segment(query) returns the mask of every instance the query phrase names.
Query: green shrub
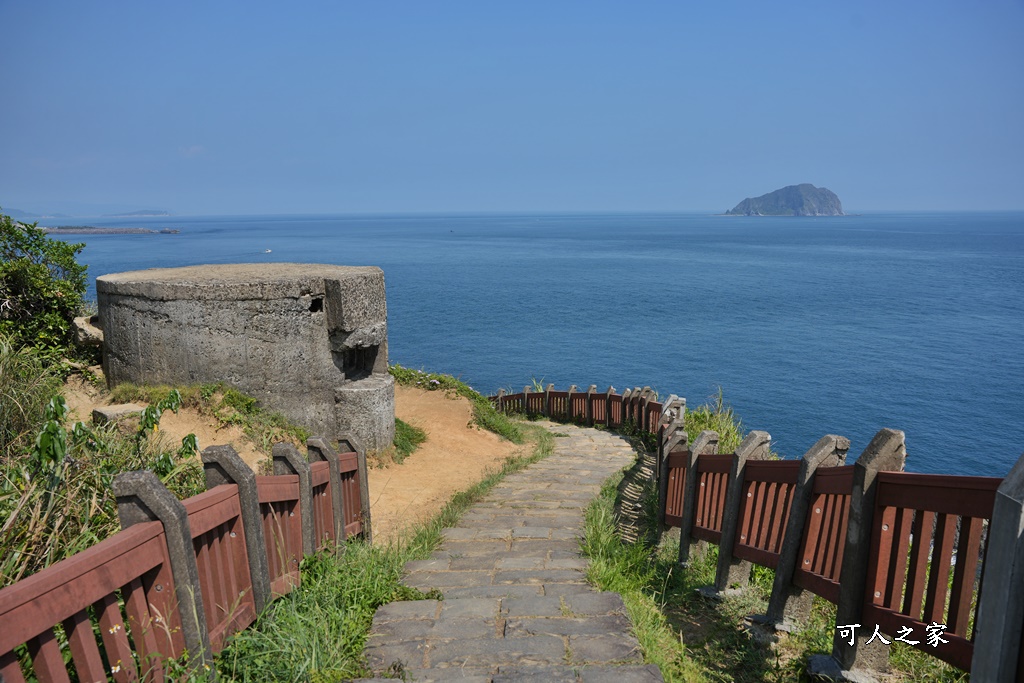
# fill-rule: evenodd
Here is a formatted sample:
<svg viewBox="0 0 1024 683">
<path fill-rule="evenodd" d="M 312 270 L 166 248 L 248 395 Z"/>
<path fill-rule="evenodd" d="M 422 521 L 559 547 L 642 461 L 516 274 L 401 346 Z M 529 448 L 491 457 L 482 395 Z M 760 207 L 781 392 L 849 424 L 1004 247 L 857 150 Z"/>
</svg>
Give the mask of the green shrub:
<svg viewBox="0 0 1024 683">
<path fill-rule="evenodd" d="M 36 346 L 49 360 L 59 360 L 74 343 L 73 318 L 82 310 L 86 286 L 86 267 L 77 263 L 76 257 L 85 246 L 48 238 L 35 224 L 23 224 L 0 214 L 0 332 L 9 335 L 15 347 Z"/>
</svg>

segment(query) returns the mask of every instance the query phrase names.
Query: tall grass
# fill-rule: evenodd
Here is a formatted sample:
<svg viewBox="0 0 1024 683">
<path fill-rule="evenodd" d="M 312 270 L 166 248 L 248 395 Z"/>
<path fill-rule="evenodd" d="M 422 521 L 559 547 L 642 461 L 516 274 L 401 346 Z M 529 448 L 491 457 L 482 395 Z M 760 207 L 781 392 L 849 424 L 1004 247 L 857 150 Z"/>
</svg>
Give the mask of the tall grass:
<svg viewBox="0 0 1024 683">
<path fill-rule="evenodd" d="M 0 464 L 29 448 L 44 420 L 47 403 L 59 391 L 62 379 L 56 367 L 46 364 L 40 354 L 31 347 L 16 349 L 10 337 L 0 333 L 0 447 Z"/>
</svg>

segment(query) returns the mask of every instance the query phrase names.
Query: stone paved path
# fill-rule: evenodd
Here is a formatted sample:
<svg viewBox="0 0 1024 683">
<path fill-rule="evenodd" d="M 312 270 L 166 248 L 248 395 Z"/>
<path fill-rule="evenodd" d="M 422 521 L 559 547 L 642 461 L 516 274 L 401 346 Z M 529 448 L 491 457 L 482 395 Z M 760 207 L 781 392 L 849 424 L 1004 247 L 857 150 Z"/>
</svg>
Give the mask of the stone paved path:
<svg viewBox="0 0 1024 683">
<path fill-rule="evenodd" d="M 366 653 L 370 666 L 377 672 L 404 673 L 408 680 L 423 682 L 455 680 L 482 683 L 510 683 L 523 681 L 645 683 L 663 680 L 656 666 L 644 664 L 619 594 L 596 591 L 585 582 L 586 560 L 580 556 L 579 542 L 583 525 L 583 511 L 605 480 L 634 461 L 636 455 L 625 440 L 603 431 L 554 424 L 552 432 L 568 436 L 557 438 L 555 452 L 548 458 L 504 479 L 488 496 L 465 513 L 457 527 L 445 529 L 443 546 L 427 560 L 407 563 L 405 584 L 425 590 L 439 588 L 445 600 L 397 602 L 380 607 L 375 615 Z"/>
</svg>

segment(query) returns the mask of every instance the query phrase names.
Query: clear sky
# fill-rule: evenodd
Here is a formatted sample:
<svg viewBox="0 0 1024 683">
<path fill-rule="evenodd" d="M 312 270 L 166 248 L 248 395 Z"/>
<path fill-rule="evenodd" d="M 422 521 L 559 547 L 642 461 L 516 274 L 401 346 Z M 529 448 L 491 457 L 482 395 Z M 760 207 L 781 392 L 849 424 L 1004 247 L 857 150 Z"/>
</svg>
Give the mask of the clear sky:
<svg viewBox="0 0 1024 683">
<path fill-rule="evenodd" d="M 5 45 L 0 55 L 0 206 L 32 211 L 97 212 L 163 208 L 178 214 L 488 211 L 726 210 L 743 198 L 804 181 L 838 193 L 847 210 L 1024 209 L 1024 4 L 1021 0 L 802 2 L 431 1 L 399 2 L 105 2 L 0 0 Z"/>
</svg>

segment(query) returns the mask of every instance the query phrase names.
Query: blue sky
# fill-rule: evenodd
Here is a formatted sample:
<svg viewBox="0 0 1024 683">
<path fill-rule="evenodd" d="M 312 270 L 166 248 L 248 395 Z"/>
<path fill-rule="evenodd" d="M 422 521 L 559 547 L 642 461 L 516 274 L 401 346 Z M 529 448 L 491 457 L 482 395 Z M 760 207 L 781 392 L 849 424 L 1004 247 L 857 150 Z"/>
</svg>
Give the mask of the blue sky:
<svg viewBox="0 0 1024 683">
<path fill-rule="evenodd" d="M 1024 4 L 1019 0 L 904 2 L 480 2 L 111 2 L 96 3 L 0 0 L 6 47 L 0 54 L 0 206 L 33 211 L 104 212 L 159 208 L 181 214 L 484 211 L 724 211 L 742 199 L 802 181 L 837 191 L 848 210 L 1024 209 Z"/>
</svg>

